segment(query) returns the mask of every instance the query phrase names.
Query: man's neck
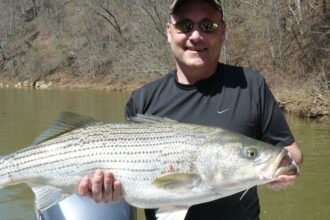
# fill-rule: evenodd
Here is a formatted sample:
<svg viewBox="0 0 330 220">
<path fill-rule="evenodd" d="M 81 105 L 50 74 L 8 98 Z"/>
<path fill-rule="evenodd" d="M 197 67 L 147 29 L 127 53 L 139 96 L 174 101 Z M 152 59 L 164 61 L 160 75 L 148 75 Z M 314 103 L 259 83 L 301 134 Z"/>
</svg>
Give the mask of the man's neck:
<svg viewBox="0 0 330 220">
<path fill-rule="evenodd" d="M 183 68 L 178 65 L 176 65 L 177 69 L 177 74 L 176 72 L 177 80 L 178 82 L 182 84 L 194 84 L 200 81 L 208 78 L 215 73 L 215 72 L 217 68 L 217 64 L 212 67 L 210 69 L 210 67 L 202 69 L 203 68 Z"/>
</svg>

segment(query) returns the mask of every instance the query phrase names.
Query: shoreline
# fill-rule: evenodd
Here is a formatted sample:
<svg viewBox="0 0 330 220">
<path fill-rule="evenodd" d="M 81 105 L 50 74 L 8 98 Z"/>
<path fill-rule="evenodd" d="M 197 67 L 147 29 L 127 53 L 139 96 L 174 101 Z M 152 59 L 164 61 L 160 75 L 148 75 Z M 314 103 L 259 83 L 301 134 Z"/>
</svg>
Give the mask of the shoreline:
<svg viewBox="0 0 330 220">
<path fill-rule="evenodd" d="M 289 89 L 271 88 L 271 89 L 282 111 L 285 113 L 302 118 L 306 118 L 314 120 L 318 122 L 323 122 L 330 123 L 330 92 L 323 93 L 317 90 L 312 86 L 301 86 L 303 87 Z M 144 84 L 156 78 L 157 77 L 149 77 L 143 80 L 141 79 L 128 78 L 119 80 L 118 79 L 114 80 L 94 79 L 93 80 L 87 79 L 68 79 L 64 80 L 61 78 L 60 80 L 48 79 L 44 81 L 39 81 L 34 83 L 27 81 L 20 82 L 16 80 L 0 79 L 0 88 L 29 89 L 47 90 L 52 89 L 76 89 L 99 90 L 103 90 L 109 92 L 131 92 L 137 89 Z"/>
</svg>

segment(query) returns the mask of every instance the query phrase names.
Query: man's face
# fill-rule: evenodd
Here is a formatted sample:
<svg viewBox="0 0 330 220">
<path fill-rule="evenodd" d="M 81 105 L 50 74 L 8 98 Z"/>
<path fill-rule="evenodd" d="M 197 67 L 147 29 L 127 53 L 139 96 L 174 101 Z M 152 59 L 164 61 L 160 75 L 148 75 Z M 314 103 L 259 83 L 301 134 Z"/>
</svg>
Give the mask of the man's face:
<svg viewBox="0 0 330 220">
<path fill-rule="evenodd" d="M 221 12 L 204 1 L 189 1 L 190 4 L 184 3 L 176 9 L 175 14 L 171 15 L 170 20 L 167 24 L 166 28 L 167 32 L 168 42 L 169 42 L 177 64 L 182 69 L 199 68 L 206 70 L 209 68 L 213 68 L 217 63 L 220 56 L 221 48 L 224 37 L 226 26 L 224 22 L 222 22 L 222 16 Z M 218 24 L 218 28 L 212 33 L 205 33 L 201 31 L 197 24 L 204 19 L 209 19 L 214 21 Z M 174 24 L 183 19 L 189 19 L 195 23 L 194 27 L 189 33 L 182 33 L 175 28 Z"/>
</svg>

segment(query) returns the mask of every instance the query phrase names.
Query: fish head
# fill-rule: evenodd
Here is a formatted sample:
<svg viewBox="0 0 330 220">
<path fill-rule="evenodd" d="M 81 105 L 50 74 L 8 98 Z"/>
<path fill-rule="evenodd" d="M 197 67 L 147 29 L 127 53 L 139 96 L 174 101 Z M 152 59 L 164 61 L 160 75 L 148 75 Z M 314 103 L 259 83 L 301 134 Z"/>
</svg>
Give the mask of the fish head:
<svg viewBox="0 0 330 220">
<path fill-rule="evenodd" d="M 216 141 L 213 140 L 201 153 L 196 166 L 200 173 L 200 175 L 207 185 L 213 188 L 218 192 L 231 194 L 234 192 L 238 192 L 252 187 L 258 185 L 273 181 L 280 175 L 287 174 L 292 174 L 296 172 L 298 168 L 288 153 L 287 149 L 281 147 L 275 146 L 253 139 L 239 136 L 235 136 L 235 138 L 231 138 L 230 141 Z"/>
<path fill-rule="evenodd" d="M 278 176 L 283 175 L 290 175 L 295 173 L 298 171 L 298 167 L 293 160 L 290 155 L 287 149 L 282 147 L 276 146 L 271 145 L 263 142 L 258 141 L 252 144 L 242 144 L 240 151 L 240 155 L 242 159 L 242 164 L 246 164 L 244 168 L 239 170 L 241 170 L 240 174 L 245 174 L 245 176 L 249 176 L 256 179 L 256 185 L 266 183 L 277 179 Z"/>
</svg>

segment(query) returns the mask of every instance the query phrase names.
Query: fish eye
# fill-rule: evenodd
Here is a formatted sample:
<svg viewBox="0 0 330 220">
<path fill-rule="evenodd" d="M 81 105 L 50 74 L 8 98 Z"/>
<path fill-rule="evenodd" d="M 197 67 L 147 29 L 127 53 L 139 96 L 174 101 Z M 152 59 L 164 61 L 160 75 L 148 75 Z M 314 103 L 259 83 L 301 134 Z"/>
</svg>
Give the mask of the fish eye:
<svg viewBox="0 0 330 220">
<path fill-rule="evenodd" d="M 246 156 L 247 154 L 248 158 L 255 158 L 258 154 L 257 150 L 253 148 L 248 149 L 246 152 Z"/>
<path fill-rule="evenodd" d="M 258 152 L 257 149 L 249 147 L 246 147 L 242 149 L 242 156 L 245 158 L 249 159 L 253 159 L 257 157 L 258 156 Z"/>
</svg>

